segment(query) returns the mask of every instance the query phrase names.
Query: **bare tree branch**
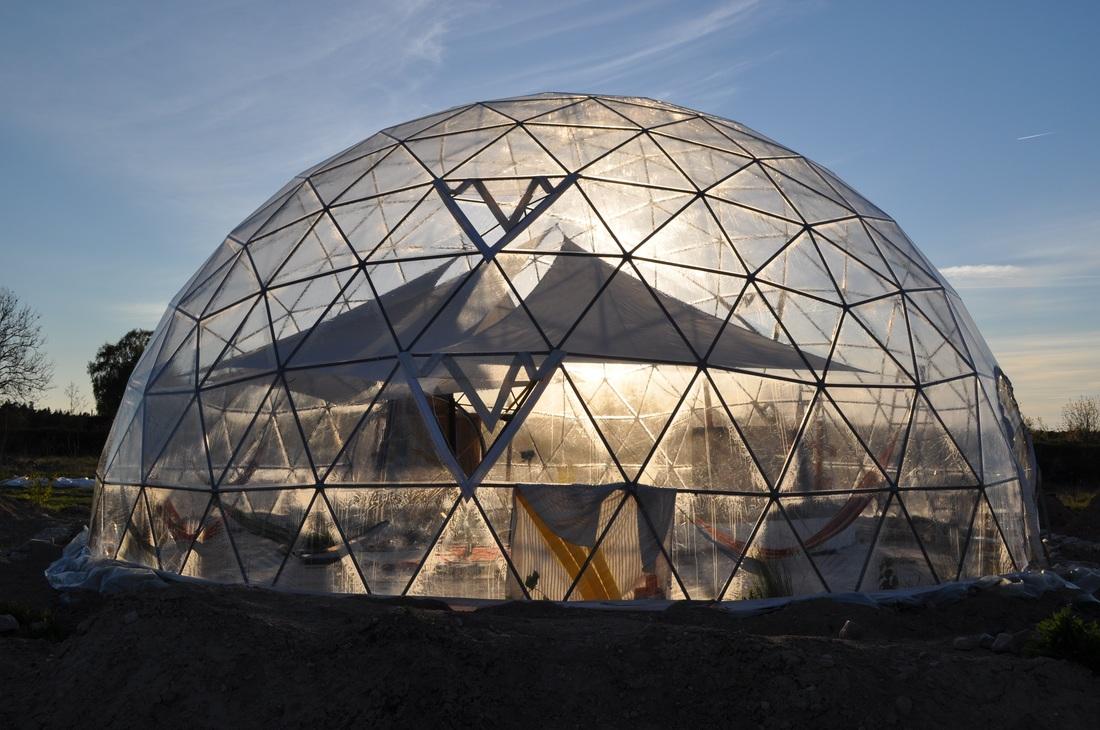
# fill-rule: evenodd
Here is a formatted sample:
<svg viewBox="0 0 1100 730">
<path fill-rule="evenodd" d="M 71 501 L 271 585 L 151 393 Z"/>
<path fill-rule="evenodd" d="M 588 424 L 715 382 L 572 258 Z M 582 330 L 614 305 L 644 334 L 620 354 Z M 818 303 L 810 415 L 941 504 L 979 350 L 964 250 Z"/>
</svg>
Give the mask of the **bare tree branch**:
<svg viewBox="0 0 1100 730">
<path fill-rule="evenodd" d="M 1063 408 L 1063 425 L 1066 432 L 1080 440 L 1088 440 L 1094 437 L 1100 430 L 1100 398 L 1085 396 L 1081 396 L 1068 402 Z"/>
<path fill-rule="evenodd" d="M 7 289 L 0 289 L 0 400 L 29 401 L 49 387 L 53 372 L 53 365 L 43 350 L 45 343 L 39 323 L 39 315 L 27 305 L 21 305 L 15 294 Z"/>
</svg>

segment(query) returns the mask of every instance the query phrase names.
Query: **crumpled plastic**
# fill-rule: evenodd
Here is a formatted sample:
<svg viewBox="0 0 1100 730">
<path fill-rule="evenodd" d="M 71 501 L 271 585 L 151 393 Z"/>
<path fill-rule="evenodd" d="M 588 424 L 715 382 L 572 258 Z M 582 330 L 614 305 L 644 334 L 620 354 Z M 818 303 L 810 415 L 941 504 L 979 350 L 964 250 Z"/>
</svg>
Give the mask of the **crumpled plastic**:
<svg viewBox="0 0 1100 730">
<path fill-rule="evenodd" d="M 46 579 L 53 588 L 60 591 L 73 590 L 91 590 L 106 594 L 126 593 L 151 588 L 168 586 L 167 582 L 153 569 L 135 566 L 117 561 L 94 558 L 88 546 L 89 531 L 86 526 L 64 549 L 61 557 L 48 566 L 45 572 Z"/>
</svg>

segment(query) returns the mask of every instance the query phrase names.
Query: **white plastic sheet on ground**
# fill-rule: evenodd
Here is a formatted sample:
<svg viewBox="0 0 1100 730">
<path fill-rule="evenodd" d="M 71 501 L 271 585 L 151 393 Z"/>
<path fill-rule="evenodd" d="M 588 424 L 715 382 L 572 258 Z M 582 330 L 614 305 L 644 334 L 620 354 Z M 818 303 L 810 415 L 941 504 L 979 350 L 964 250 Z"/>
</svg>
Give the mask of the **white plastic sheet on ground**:
<svg viewBox="0 0 1100 730">
<path fill-rule="evenodd" d="M 58 488 L 93 488 L 96 481 L 92 478 L 79 478 L 59 477 L 51 481 L 51 486 Z M 0 482 L 0 487 L 17 488 L 24 488 L 30 485 L 34 480 L 26 476 L 16 477 Z"/>
</svg>

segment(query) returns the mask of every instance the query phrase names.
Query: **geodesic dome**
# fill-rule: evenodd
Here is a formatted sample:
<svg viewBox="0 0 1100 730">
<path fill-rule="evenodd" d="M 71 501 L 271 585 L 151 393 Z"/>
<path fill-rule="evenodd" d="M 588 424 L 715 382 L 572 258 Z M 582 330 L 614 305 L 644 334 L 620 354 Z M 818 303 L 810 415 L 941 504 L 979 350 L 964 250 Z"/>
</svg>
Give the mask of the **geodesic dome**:
<svg viewBox="0 0 1100 730">
<path fill-rule="evenodd" d="M 132 377 L 100 464 L 91 541 L 96 554 L 199 578 L 302 590 L 458 597 L 608 600 L 654 598 L 724 599 L 910 586 L 1025 568 L 1036 536 L 1031 451 L 1009 387 L 956 293 L 891 219 L 824 168 L 738 123 L 645 98 L 542 94 L 461 106 L 387 129 L 302 173 L 235 229 L 173 300 Z"/>
</svg>

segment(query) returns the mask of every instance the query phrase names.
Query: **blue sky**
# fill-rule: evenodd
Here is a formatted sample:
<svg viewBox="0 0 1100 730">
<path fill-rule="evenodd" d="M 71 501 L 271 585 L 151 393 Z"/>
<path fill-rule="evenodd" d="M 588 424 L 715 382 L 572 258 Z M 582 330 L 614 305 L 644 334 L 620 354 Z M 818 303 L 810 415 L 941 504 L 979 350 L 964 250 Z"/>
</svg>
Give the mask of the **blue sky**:
<svg viewBox="0 0 1100 730">
<path fill-rule="evenodd" d="M 665 99 L 744 122 L 830 168 L 894 217 L 956 285 L 1017 389 L 1023 410 L 1054 425 L 1067 398 L 1100 392 L 1100 55 L 1096 40 L 1100 3 L 743 1 L 495 2 L 488 0 L 292 3 L 239 0 L 207 3 L 97 2 L 6 3 L 0 7 L 0 211 L 0 281 L 40 312 L 56 367 L 55 387 L 40 402 L 58 407 L 70 380 L 90 394 L 84 367 L 98 346 L 136 326 L 153 327 L 166 303 L 233 225 L 297 171 L 385 126 L 461 102 L 553 89 L 644 95 Z"/>
</svg>

